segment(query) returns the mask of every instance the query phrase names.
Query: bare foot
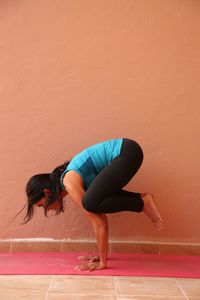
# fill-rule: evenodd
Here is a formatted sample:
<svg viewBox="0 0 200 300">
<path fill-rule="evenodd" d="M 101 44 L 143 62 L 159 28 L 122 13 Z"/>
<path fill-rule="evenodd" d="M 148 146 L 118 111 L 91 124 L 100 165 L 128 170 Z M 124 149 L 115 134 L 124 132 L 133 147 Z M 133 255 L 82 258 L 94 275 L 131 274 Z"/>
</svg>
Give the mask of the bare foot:
<svg viewBox="0 0 200 300">
<path fill-rule="evenodd" d="M 152 194 L 148 193 L 145 193 L 141 195 L 141 196 L 144 202 L 144 206 L 143 211 L 151 220 L 152 221 L 155 228 L 158 231 L 162 230 L 163 226 L 163 220 L 157 208 Z"/>
</svg>

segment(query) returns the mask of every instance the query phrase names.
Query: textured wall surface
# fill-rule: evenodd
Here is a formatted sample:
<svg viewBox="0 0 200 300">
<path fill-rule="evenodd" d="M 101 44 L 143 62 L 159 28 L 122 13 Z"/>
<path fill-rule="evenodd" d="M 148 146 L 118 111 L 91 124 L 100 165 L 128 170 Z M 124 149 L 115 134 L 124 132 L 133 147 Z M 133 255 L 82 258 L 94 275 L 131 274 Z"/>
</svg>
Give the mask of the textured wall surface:
<svg viewBox="0 0 200 300">
<path fill-rule="evenodd" d="M 200 242 L 200 224 L 199 220 L 200 202 L 199 181 L 200 159 L 199 153 L 200 143 L 199 136 L 200 130 L 199 105 L 200 87 L 199 83 L 200 75 L 200 2 L 196 0 L 171 0 L 167 1 L 151 0 L 104 0 L 100 1 L 86 0 L 46 0 L 42 1 L 9 0 L 0 2 L 0 154 L 0 190 L 1 200 L 0 221 L 0 239 L 46 237 L 58 239 L 94 239 L 91 225 L 79 209 L 67 197 L 65 213 L 55 217 L 44 218 L 42 209 L 36 208 L 34 217 L 27 225 L 21 226 L 25 211 L 9 226 L 9 222 L 26 203 L 24 187 L 27 181 L 33 174 L 49 172 L 56 166 L 91 144 L 115 137 L 127 137 L 135 139 L 141 144 L 145 155 L 143 164 L 136 176 L 128 185 L 127 189 L 135 191 L 149 191 L 154 194 L 165 221 L 165 229 L 160 233 L 154 232 L 150 222 L 144 215 L 126 212 L 109 215 L 110 231 L 110 239 L 118 240 Z"/>
</svg>

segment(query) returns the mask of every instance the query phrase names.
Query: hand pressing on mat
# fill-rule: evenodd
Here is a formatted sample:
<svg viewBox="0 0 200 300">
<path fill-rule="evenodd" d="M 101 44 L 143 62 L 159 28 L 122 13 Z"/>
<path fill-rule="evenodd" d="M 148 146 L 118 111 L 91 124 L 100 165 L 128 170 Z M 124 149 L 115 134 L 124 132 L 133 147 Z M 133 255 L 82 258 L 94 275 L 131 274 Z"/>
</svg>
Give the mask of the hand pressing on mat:
<svg viewBox="0 0 200 300">
<path fill-rule="evenodd" d="M 90 272 L 95 270 L 99 270 L 106 269 L 106 266 L 98 262 L 94 262 L 96 263 L 90 263 L 82 265 L 77 266 L 76 265 L 75 270 L 80 271 L 88 271 Z"/>
<path fill-rule="evenodd" d="M 100 257 L 99 256 L 91 255 L 87 255 L 85 256 L 78 256 L 78 260 L 88 260 L 90 263 L 95 262 L 99 262 L 100 261 Z"/>
</svg>

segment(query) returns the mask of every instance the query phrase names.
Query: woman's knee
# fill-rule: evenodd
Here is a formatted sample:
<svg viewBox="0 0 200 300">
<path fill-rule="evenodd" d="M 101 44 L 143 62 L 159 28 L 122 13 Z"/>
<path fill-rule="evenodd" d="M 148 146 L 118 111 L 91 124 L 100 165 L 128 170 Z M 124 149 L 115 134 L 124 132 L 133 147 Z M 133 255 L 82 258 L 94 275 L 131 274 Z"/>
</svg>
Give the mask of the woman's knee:
<svg viewBox="0 0 200 300">
<path fill-rule="evenodd" d="M 82 204 L 85 210 L 92 212 L 96 212 L 95 213 L 97 212 L 97 207 L 96 207 L 94 199 L 92 199 L 92 198 L 89 194 L 88 196 L 86 192 L 85 195 L 84 195 L 82 200 Z"/>
</svg>

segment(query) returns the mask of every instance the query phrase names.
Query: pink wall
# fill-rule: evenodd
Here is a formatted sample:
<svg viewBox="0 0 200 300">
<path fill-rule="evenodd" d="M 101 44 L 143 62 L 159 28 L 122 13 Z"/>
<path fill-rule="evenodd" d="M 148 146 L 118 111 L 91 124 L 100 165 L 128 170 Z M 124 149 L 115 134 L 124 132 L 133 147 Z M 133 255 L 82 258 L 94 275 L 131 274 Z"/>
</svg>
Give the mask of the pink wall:
<svg viewBox="0 0 200 300">
<path fill-rule="evenodd" d="M 82 1 L 78 0 L 30 1 L 21 0 L 11 1 L 0 1 L 0 87 L 1 111 L 0 126 L 1 135 L 0 144 L 0 182 L 1 205 L 0 216 L 0 238 L 50 237 L 57 239 L 90 239 L 94 238 L 91 226 L 79 209 L 68 198 L 65 214 L 46 219 L 40 208 L 36 209 L 36 215 L 28 225 L 20 226 L 25 212 L 21 215 L 8 227 L 9 220 L 25 205 L 26 199 L 24 190 L 26 182 L 33 174 L 47 172 L 82 149 L 94 143 L 117 137 L 127 137 L 135 139 L 142 145 L 145 155 L 144 163 L 134 180 L 130 182 L 127 188 L 134 191 L 151 191 L 155 196 L 165 221 L 165 229 L 161 234 L 153 231 L 150 221 L 142 214 L 138 215 L 127 212 L 109 215 L 110 231 L 110 239 L 118 240 L 200 242 L 200 224 L 199 219 L 200 205 L 199 180 L 200 158 L 199 154 L 200 142 L 199 138 L 200 120 L 199 116 L 200 42 L 200 3 L 196 0 L 176 0 L 162 1 L 156 0 Z"/>
</svg>

